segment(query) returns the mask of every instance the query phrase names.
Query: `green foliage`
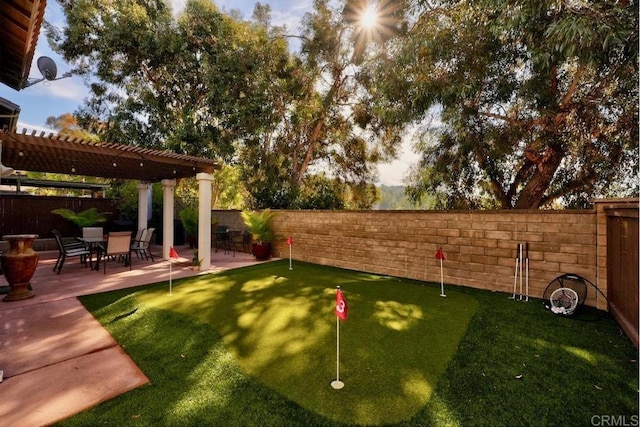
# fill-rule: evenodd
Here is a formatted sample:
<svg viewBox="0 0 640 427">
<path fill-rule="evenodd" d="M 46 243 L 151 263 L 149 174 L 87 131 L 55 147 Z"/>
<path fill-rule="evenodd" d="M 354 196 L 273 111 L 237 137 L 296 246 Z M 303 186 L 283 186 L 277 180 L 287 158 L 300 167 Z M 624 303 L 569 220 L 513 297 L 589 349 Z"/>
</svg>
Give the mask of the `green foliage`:
<svg viewBox="0 0 640 427">
<path fill-rule="evenodd" d="M 110 196 L 115 202 L 121 217 L 129 220 L 136 221 L 138 216 L 138 200 L 139 194 L 136 181 L 126 180 L 111 180 Z M 152 217 L 152 223 L 159 224 L 160 222 L 162 207 L 162 189 L 160 185 L 156 184 L 151 187 L 152 201 L 151 211 Z"/>
<path fill-rule="evenodd" d="M 240 165 L 252 208 L 281 208 L 326 206 L 331 208 L 370 207 L 373 202 L 370 191 L 362 191 L 375 181 L 375 164 L 394 155 L 400 139 L 393 124 L 383 120 L 371 110 L 367 93 L 371 84 L 369 76 L 361 72 L 370 38 L 365 37 L 355 22 L 350 23 L 343 19 L 341 5 L 335 6 L 324 0 L 317 0 L 313 9 L 303 19 L 301 55 L 290 59 L 282 73 L 271 73 L 268 83 L 272 109 L 259 133 L 246 140 L 240 152 Z M 349 191 L 329 191 L 326 186 L 314 197 L 309 190 L 314 175 L 319 168 L 350 189 L 353 199 L 348 199 Z M 332 200 L 336 195 L 344 196 L 343 201 Z M 356 46 L 353 42 L 355 37 L 359 40 Z"/>
<path fill-rule="evenodd" d="M 270 6 L 256 5 L 253 23 L 222 13 L 209 0 L 188 0 L 182 12 L 174 16 L 167 2 L 107 1 L 98 3 L 89 1 L 63 2 L 67 26 L 61 28 L 45 25 L 51 43 L 67 62 L 76 64 L 76 74 L 92 76 L 91 95 L 76 114 L 81 125 L 107 140 L 236 162 L 244 189 L 216 185 L 214 204 L 221 207 L 243 203 L 252 209 L 294 207 L 310 170 L 325 169 L 351 189 L 354 200 L 341 202 L 345 206 L 368 207 L 372 204 L 370 186 L 375 178 L 374 164 L 394 155 L 400 139 L 393 125 L 370 108 L 368 92 L 372 79 L 360 69 L 369 57 L 371 41 L 381 42 L 397 30 L 379 38 L 372 32 L 364 32 L 357 22 L 344 20 L 340 5 L 334 8 L 325 0 L 316 1 L 315 10 L 304 17 L 301 54 L 290 54 L 284 28 L 271 26 Z M 401 8 L 394 7 L 383 12 L 384 31 L 398 27 Z"/>
<path fill-rule="evenodd" d="M 111 214 L 108 212 L 99 213 L 96 208 L 91 208 L 77 213 L 69 209 L 63 208 L 52 210 L 53 214 L 59 215 L 72 222 L 79 227 L 87 227 L 106 222 L 108 218 L 106 216 Z"/>
<path fill-rule="evenodd" d="M 245 205 L 245 201 L 247 192 L 243 183 L 240 178 L 241 171 L 238 166 L 224 165 L 221 170 L 217 171 L 214 175 L 212 198 L 212 207 L 216 209 L 242 209 Z"/>
<path fill-rule="evenodd" d="M 315 209 L 319 210 L 340 209 L 344 209 L 344 185 L 337 180 L 333 180 L 323 175 L 310 175 L 305 180 L 303 185 L 300 190 L 295 203 L 295 207 L 301 209 Z"/>
<path fill-rule="evenodd" d="M 196 209 L 198 208 L 199 187 L 199 183 L 195 177 L 190 177 L 179 180 L 180 181 L 175 188 L 175 198 L 179 201 L 178 206 L 184 207 L 188 207 Z"/>
<path fill-rule="evenodd" d="M 417 209 L 426 210 L 435 208 L 435 201 L 432 196 L 427 195 L 423 196 L 419 203 L 415 203 L 407 194 L 406 187 L 402 186 L 387 186 L 383 185 L 379 187 L 380 197 L 379 202 L 375 205 L 375 209 L 386 210 L 413 210 Z"/>
<path fill-rule="evenodd" d="M 243 211 L 241 214 L 242 217 L 248 232 L 251 233 L 254 241 L 260 244 L 269 243 L 273 241 L 274 235 L 272 228 L 272 223 L 278 213 L 272 211 L 268 208 L 261 211 Z"/>
<path fill-rule="evenodd" d="M 199 216 L 198 209 L 191 207 L 185 207 L 178 214 L 187 235 L 192 236 L 197 236 L 198 232 L 198 220 Z"/>
<path fill-rule="evenodd" d="M 97 2 L 84 1 L 63 4 L 67 23 L 61 30 L 47 25 L 47 34 L 54 47 L 67 61 L 76 65 L 75 73 L 91 75 L 97 78 L 91 85 L 92 95 L 77 114 L 82 125 L 96 132 L 105 140 L 131 143 L 152 148 L 164 148 L 180 153 L 230 159 L 233 154 L 233 143 L 256 131 L 271 108 L 265 93 L 270 76 L 264 72 L 266 62 L 277 68 L 280 63 L 286 64 L 287 51 L 282 39 L 272 39 L 262 27 L 234 19 L 220 12 L 212 1 L 202 0 L 187 0 L 184 10 L 174 17 L 166 2 L 141 3 L 134 0 Z"/>
<path fill-rule="evenodd" d="M 198 249 L 194 247 L 193 249 L 192 262 L 192 266 L 197 267 L 199 267 L 201 264 L 203 260 L 203 259 L 198 257 Z"/>
<path fill-rule="evenodd" d="M 611 194 L 611 188 L 622 189 L 621 195 L 638 195 L 638 149 L 638 2 L 561 2 L 542 0 L 514 3 L 507 0 L 482 0 L 469 2 L 419 2 L 414 10 L 415 22 L 404 37 L 390 45 L 388 60 L 379 63 L 373 74 L 378 90 L 375 105 L 389 120 L 423 125 L 435 114 L 442 120 L 442 126 L 425 125 L 415 148 L 422 154 L 420 162 L 412 174 L 410 192 L 416 199 L 427 193 L 437 194 L 439 206 L 453 208 L 538 208 L 560 202 L 570 206 L 584 206 L 590 198 Z"/>
</svg>

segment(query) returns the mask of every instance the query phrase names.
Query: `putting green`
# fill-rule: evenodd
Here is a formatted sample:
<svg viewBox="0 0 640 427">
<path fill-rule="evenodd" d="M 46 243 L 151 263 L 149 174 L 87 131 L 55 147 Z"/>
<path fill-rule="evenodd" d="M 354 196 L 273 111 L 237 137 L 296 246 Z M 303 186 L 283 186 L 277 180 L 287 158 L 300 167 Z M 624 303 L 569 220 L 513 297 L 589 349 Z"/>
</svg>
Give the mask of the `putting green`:
<svg viewBox="0 0 640 427">
<path fill-rule="evenodd" d="M 473 297 L 448 289 L 446 298 L 440 297 L 440 286 L 314 265 L 297 263 L 290 272 L 287 262 L 282 261 L 191 279 L 175 286 L 171 296 L 166 291 L 144 292 L 138 296 L 139 301 L 164 309 L 195 316 L 220 332 L 227 346 L 244 370 L 265 384 L 306 408 L 334 420 L 351 423 L 372 425 L 397 422 L 409 419 L 426 404 L 447 364 L 455 352 L 478 305 Z M 336 285 L 341 286 L 350 308 L 347 322 L 340 322 L 340 378 L 345 384 L 342 390 L 334 390 L 330 384 L 336 377 L 336 318 L 334 312 Z"/>
</svg>

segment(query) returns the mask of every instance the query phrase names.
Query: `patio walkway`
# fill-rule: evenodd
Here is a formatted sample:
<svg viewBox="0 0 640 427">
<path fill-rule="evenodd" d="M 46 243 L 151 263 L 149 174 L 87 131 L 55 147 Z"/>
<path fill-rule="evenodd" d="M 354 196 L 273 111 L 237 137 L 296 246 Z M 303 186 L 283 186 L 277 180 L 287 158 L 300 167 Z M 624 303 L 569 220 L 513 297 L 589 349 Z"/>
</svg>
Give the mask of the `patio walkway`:
<svg viewBox="0 0 640 427">
<path fill-rule="evenodd" d="M 23 427 L 49 425 L 149 382 L 149 380 L 108 333 L 78 301 L 77 296 L 155 283 L 169 280 L 169 264 L 160 257 L 161 247 L 152 247 L 155 262 L 141 260 L 134 257 L 131 271 L 120 263 L 110 262 L 106 275 L 101 271 L 92 271 L 80 264 L 77 259 L 67 259 L 59 276 L 52 271 L 58 251 L 41 252 L 37 270 L 31 282 L 36 297 L 26 300 L 0 303 L 0 370 L 4 372 L 0 385 L 0 425 Z M 215 253 L 212 249 L 211 272 L 255 264 L 255 257 L 245 253 L 226 254 L 222 251 Z M 182 257 L 174 262 L 172 277 L 176 279 L 206 273 L 192 270 L 189 266 L 190 249 L 184 246 L 175 248 Z M 6 285 L 5 277 L 0 275 L 0 286 Z"/>
</svg>

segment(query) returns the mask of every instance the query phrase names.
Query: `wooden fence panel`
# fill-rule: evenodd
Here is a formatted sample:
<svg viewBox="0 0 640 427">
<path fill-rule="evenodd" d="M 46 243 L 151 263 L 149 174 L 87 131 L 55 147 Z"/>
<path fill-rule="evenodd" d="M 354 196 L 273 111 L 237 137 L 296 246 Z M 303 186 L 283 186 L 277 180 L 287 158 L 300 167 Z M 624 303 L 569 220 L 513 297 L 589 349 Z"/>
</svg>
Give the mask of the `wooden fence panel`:
<svg viewBox="0 0 640 427">
<path fill-rule="evenodd" d="M 638 211 L 634 209 L 615 209 L 607 212 L 607 270 L 608 298 L 612 314 L 637 347 L 639 340 L 638 324 L 639 320 L 638 310 L 639 298 L 639 275 L 638 248 L 639 242 Z"/>
<path fill-rule="evenodd" d="M 64 237 L 79 235 L 79 230 L 69 221 L 58 215 L 51 213 L 54 209 L 65 208 L 78 212 L 91 208 L 95 208 L 100 212 L 110 212 L 109 222 L 105 224 L 105 228 L 109 228 L 118 215 L 117 209 L 112 199 L 85 198 L 59 197 L 52 196 L 0 195 L 0 235 L 13 234 L 38 234 L 40 238 L 53 238 L 52 229 L 58 229 Z"/>
</svg>

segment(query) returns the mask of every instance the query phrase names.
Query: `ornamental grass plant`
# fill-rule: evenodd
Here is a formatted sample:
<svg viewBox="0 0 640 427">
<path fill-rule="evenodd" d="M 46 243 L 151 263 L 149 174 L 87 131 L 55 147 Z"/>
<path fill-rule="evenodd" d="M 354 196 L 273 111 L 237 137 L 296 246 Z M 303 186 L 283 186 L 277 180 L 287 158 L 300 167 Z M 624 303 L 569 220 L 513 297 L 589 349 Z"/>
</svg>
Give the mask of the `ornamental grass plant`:
<svg viewBox="0 0 640 427">
<path fill-rule="evenodd" d="M 539 300 L 521 302 L 508 299 L 508 295 L 460 287 L 446 286 L 447 298 L 440 297 L 440 285 L 295 262 L 292 272 L 286 260 L 175 281 L 171 296 L 166 283 L 81 297 L 84 304 L 124 348 L 152 382 L 64 421 L 59 425 L 306 426 L 373 425 L 439 426 L 590 425 L 602 415 L 624 416 L 630 422 L 638 410 L 637 351 L 612 318 L 606 317 L 596 321 L 560 317 L 545 310 Z M 342 390 L 333 390 L 329 384 L 336 378 L 336 319 L 334 312 L 336 286 L 340 286 L 349 305 L 348 319 L 340 324 L 340 379 L 346 384 Z"/>
</svg>

